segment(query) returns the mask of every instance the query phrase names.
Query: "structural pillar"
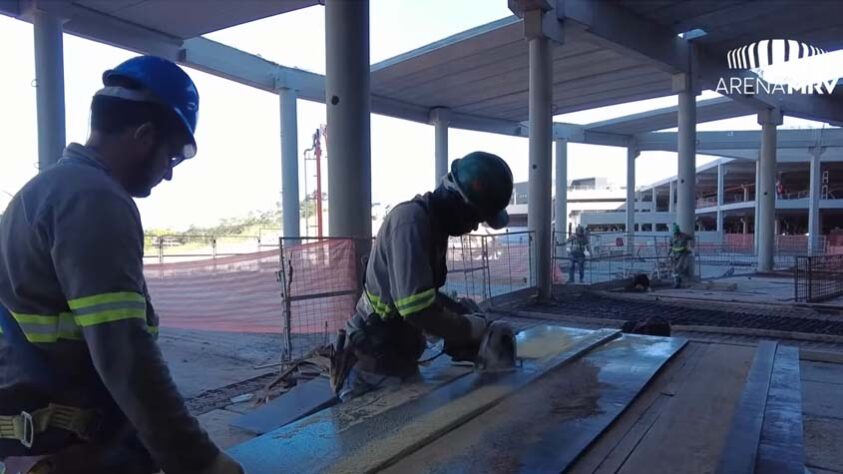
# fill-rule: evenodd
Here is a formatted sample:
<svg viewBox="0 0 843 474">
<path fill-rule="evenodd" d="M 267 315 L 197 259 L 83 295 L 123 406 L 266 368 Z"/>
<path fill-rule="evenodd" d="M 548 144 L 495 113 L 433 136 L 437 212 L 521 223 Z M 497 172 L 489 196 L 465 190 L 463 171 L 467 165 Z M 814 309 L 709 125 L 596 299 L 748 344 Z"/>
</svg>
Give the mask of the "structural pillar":
<svg viewBox="0 0 843 474">
<path fill-rule="evenodd" d="M 695 85 L 688 74 L 678 74 L 673 77 L 674 90 L 678 95 L 678 167 L 677 190 L 677 223 L 682 231 L 693 238 L 695 232 L 696 210 L 696 183 L 695 179 L 696 167 L 696 96 Z"/>
<path fill-rule="evenodd" d="M 36 9 L 33 14 L 37 115 L 39 170 L 45 171 L 59 160 L 66 144 L 63 54 L 63 20 L 49 13 Z"/>
<path fill-rule="evenodd" d="M 722 162 L 717 165 L 717 202 L 716 223 L 716 227 L 718 234 L 719 241 L 722 245 L 724 241 L 724 236 L 725 232 L 724 227 L 724 218 L 723 214 L 724 196 L 725 188 L 724 190 L 725 176 L 725 166 Z"/>
<path fill-rule="evenodd" d="M 627 147 L 627 169 L 626 198 L 626 229 L 627 253 L 631 255 L 634 251 L 635 217 L 636 210 L 635 175 L 635 161 L 640 152 L 633 143 Z"/>
<path fill-rule="evenodd" d="M 435 134 L 435 178 L 434 187 L 438 186 L 443 177 L 447 175 L 449 171 L 448 166 L 449 161 L 448 156 L 448 138 L 450 118 L 450 110 L 446 108 L 436 108 L 431 111 L 430 118 L 431 122 L 434 126 Z"/>
<path fill-rule="evenodd" d="M 668 212 L 673 213 L 675 212 L 676 188 L 676 182 L 672 180 L 669 183 L 669 199 Z"/>
<path fill-rule="evenodd" d="M 552 61 L 550 40 L 541 33 L 541 28 L 531 27 L 527 24 L 541 23 L 543 12 L 539 10 L 526 11 L 524 18 L 529 44 L 529 177 L 528 192 L 528 229 L 534 233 L 536 244 L 538 298 L 542 300 L 550 298 L 552 285 L 551 260 L 551 197 L 552 103 Z"/>
<path fill-rule="evenodd" d="M 761 111 L 758 116 L 758 123 L 762 126 L 761 139 L 760 176 L 758 207 L 758 231 L 758 272 L 769 272 L 773 270 L 775 246 L 775 204 L 777 128 L 782 122 L 782 115 L 778 109 Z"/>
<path fill-rule="evenodd" d="M 826 148 L 823 147 L 811 147 L 809 202 L 808 225 L 809 230 L 808 249 L 809 255 L 820 254 L 823 249 L 823 244 L 821 237 L 820 215 L 821 183 L 821 157 Z"/>
<path fill-rule="evenodd" d="M 657 188 L 654 186 L 651 191 L 652 196 L 651 197 L 652 200 L 651 205 L 651 232 L 655 233 L 657 226 L 657 212 L 658 208 L 657 195 Z"/>
<path fill-rule="evenodd" d="M 282 189 L 281 197 L 282 213 L 282 234 L 286 237 L 300 237 L 300 231 L 299 188 L 297 128 L 297 91 L 285 88 L 279 91 L 280 107 L 280 118 Z"/>
<path fill-rule="evenodd" d="M 568 216 L 567 205 L 567 140 L 559 138 L 556 142 L 555 191 L 555 243 L 557 255 L 561 255 L 564 250 L 567 239 L 567 220 Z"/>
<path fill-rule="evenodd" d="M 761 201 L 759 189 L 761 189 L 761 152 L 759 149 L 758 154 L 758 158 L 755 162 L 755 208 L 752 220 L 752 241 L 755 246 L 755 255 L 758 256 L 758 232 L 758 203 Z"/>
<path fill-rule="evenodd" d="M 366 242 L 372 236 L 371 202 L 370 105 L 369 0 L 325 0 L 326 56 L 326 74 L 325 83 L 327 115 L 329 232 L 331 236 L 360 238 L 359 253 L 367 256 Z"/>
</svg>

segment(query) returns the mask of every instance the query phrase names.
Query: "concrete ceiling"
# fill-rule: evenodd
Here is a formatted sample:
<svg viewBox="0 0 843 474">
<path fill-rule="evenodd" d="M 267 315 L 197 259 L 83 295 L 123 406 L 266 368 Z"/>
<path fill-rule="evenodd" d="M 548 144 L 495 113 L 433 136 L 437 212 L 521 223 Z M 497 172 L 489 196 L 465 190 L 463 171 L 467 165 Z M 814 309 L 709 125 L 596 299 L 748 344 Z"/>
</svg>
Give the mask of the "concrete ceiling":
<svg viewBox="0 0 843 474">
<path fill-rule="evenodd" d="M 525 40 L 522 21 L 513 16 L 470 30 L 372 66 L 372 93 L 428 108 L 445 107 L 459 113 L 520 122 L 528 119 L 529 67 L 528 44 Z M 641 57 L 628 55 L 599 45 L 590 40 L 590 35 L 580 30 L 570 30 L 566 35 L 565 44 L 553 47 L 553 114 L 559 114 L 672 94 L 671 76 L 654 61 Z"/>
<path fill-rule="evenodd" d="M 53 0 L 45 3 L 69 3 L 101 13 L 143 28 L 159 32 L 181 39 L 187 39 L 252 21 L 288 12 L 317 4 L 319 0 L 137 0 Z"/>
</svg>

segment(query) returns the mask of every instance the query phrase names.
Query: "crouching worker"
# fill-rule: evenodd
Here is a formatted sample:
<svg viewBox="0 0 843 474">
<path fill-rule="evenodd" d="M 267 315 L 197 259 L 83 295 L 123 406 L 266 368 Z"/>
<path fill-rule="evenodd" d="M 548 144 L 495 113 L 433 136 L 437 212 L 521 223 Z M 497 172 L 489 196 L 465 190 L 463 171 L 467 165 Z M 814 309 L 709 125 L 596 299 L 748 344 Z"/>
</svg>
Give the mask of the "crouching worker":
<svg viewBox="0 0 843 474">
<path fill-rule="evenodd" d="M 513 180 L 510 168 L 499 156 L 483 152 L 474 152 L 453 162 L 449 173 L 435 190 L 398 205 L 386 216 L 370 254 L 365 275 L 364 291 L 357 305 L 356 312 L 348 323 L 345 344 L 339 342 L 332 374 L 334 389 L 344 401 L 376 388 L 405 381 L 418 375 L 418 362 L 426 347 L 426 334 L 444 339 L 444 352 L 459 361 L 474 361 L 488 326 L 485 318 L 471 313 L 471 309 L 437 292 L 446 282 L 446 251 L 449 236 L 462 236 L 474 230 L 483 222 L 497 230 L 508 224 L 507 206 L 513 189 Z"/>
</svg>

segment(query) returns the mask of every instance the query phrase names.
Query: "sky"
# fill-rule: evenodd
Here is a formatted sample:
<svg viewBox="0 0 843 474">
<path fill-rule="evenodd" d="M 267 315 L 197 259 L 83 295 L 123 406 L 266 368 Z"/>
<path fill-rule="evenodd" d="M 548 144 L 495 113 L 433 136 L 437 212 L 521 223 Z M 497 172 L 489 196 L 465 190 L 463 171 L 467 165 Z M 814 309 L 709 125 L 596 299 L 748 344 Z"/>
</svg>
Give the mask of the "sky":
<svg viewBox="0 0 843 474">
<path fill-rule="evenodd" d="M 137 200 L 145 228 L 185 229 L 192 225 L 213 225 L 222 218 L 244 216 L 251 211 L 272 210 L 280 199 L 281 178 L 279 101 L 278 96 L 187 68 L 200 93 L 200 116 L 197 131 L 198 155 L 175 169 L 174 179 L 155 188 L 151 197 Z M 0 158 L 0 213 L 10 197 L 37 173 L 37 138 L 32 25 L 0 15 L 0 56 L 8 67 L 0 76 L 0 133 L 5 157 Z M 505 0 L 372 0 L 370 10 L 371 63 L 376 63 L 459 32 L 511 15 Z M 393 205 L 431 189 L 434 183 L 434 132 L 432 126 L 373 114 L 371 119 L 373 203 Z M 325 74 L 324 7 L 316 6 L 204 35 L 210 38 L 283 65 Z M 89 99 L 101 86 L 101 73 L 136 54 L 66 34 L 64 38 L 65 97 L 67 142 L 84 142 L 89 134 Z M 510 164 L 516 181 L 527 180 L 528 140 L 521 138 L 453 129 L 449 133 L 449 158 L 455 159 L 479 148 L 500 155 Z M 625 184 L 626 152 L 623 148 L 569 143 L 568 180 L 601 175 L 617 183 Z M 315 186 L 313 162 L 308 163 L 307 177 L 301 158 L 311 143 L 311 135 L 326 119 L 324 104 L 298 100 L 298 137 L 301 198 Z M 556 116 L 554 120 L 582 124 L 677 104 L 674 96 Z M 676 174 L 676 154 L 664 152 L 643 152 L 636 162 L 636 184 L 641 186 Z M 698 130 L 760 130 L 754 116 L 698 125 Z M 785 117 L 784 128 L 817 123 Z M 698 155 L 698 166 L 716 158 Z M 718 96 L 706 90 L 697 100 Z"/>
</svg>

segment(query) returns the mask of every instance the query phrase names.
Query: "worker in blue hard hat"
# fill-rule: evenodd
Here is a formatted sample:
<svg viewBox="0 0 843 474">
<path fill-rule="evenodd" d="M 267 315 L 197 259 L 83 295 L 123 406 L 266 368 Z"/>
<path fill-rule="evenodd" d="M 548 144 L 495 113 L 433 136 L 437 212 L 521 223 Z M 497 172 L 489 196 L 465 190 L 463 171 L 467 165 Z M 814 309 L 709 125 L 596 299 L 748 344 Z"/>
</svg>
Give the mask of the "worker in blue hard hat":
<svg viewBox="0 0 843 474">
<path fill-rule="evenodd" d="M 64 474 L 83 473 L 154 473 L 161 469 L 169 473 L 240 473 L 243 469 L 215 446 L 187 409 L 170 376 L 155 339 L 159 322 L 149 298 L 143 272 L 143 229 L 133 197 L 146 197 L 161 180 L 172 178 L 175 166 L 196 154 L 195 132 L 200 98 L 191 78 L 173 62 L 145 55 L 128 60 L 103 75 L 104 87 L 94 95 L 91 106 L 91 134 L 85 145 L 70 143 L 57 163 L 28 182 L 11 200 L 0 226 L 0 457 L 9 472 Z"/>
<path fill-rule="evenodd" d="M 512 172 L 503 159 L 490 153 L 474 152 L 453 162 L 449 173 L 435 190 L 398 205 L 386 216 L 372 248 L 365 273 L 364 289 L 353 316 L 347 325 L 347 336 L 338 338 L 338 348 L 332 368 L 332 385 L 342 399 L 348 399 L 377 387 L 402 381 L 418 373 L 418 361 L 426 347 L 426 334 L 444 339 L 444 352 L 458 360 L 474 360 L 488 325 L 485 319 L 472 314 L 476 306 L 455 301 L 439 292 L 446 279 L 446 251 L 449 237 L 467 234 L 485 222 L 490 228 L 499 229 L 508 225 L 507 207 L 513 188 Z"/>
</svg>

